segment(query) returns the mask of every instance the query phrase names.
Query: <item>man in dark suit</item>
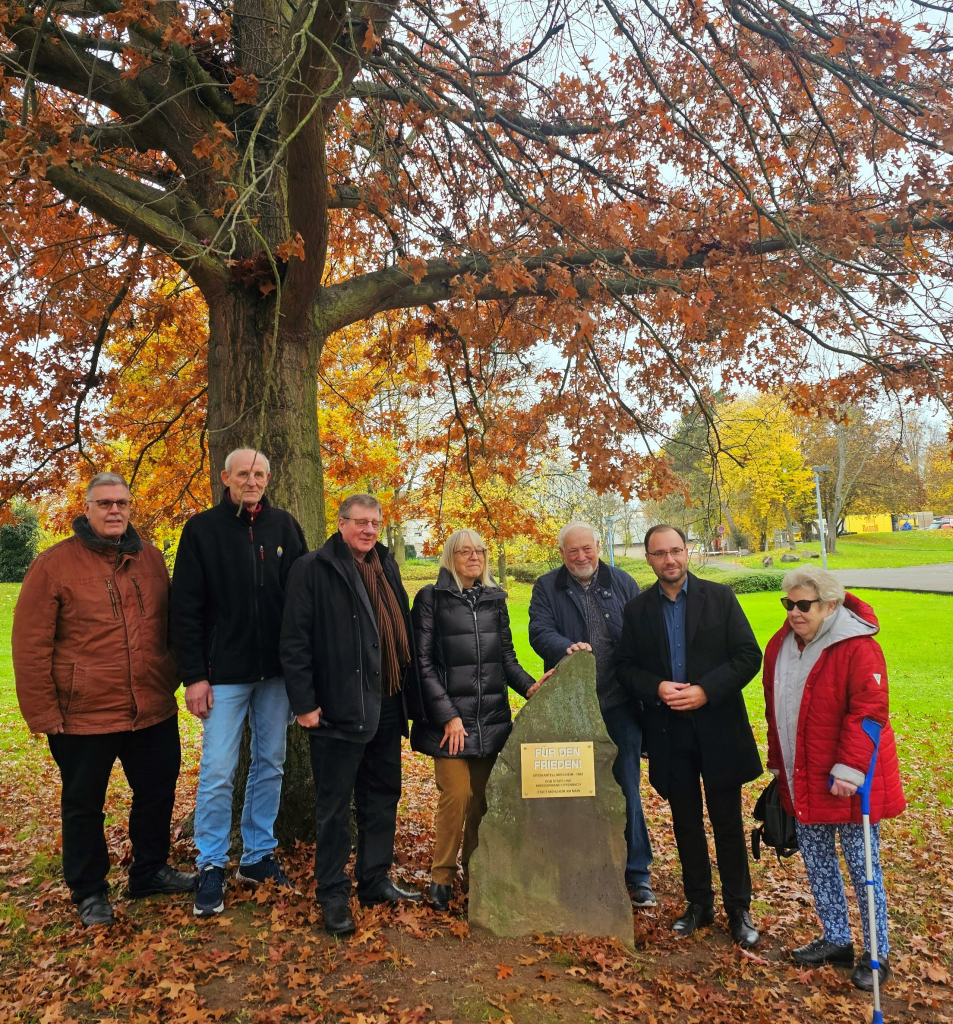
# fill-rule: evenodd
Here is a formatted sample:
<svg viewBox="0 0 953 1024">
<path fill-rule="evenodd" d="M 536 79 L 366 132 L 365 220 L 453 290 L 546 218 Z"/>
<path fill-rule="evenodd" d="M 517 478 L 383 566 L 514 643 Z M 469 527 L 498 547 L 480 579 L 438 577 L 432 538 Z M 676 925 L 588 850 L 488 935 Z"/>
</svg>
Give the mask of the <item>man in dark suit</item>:
<svg viewBox="0 0 953 1024">
<path fill-rule="evenodd" d="M 702 782 L 714 836 L 724 904 L 733 940 L 751 948 L 760 940 L 750 915 L 751 886 L 741 800 L 741 785 L 761 775 L 762 767 L 741 692 L 761 666 L 761 651 L 734 593 L 729 588 L 688 574 L 688 544 L 683 530 L 663 524 L 650 529 L 645 536 L 645 557 L 657 576 L 657 583 L 627 603 L 617 655 L 617 677 L 644 706 L 643 738 L 648 753 L 650 783 L 670 804 L 688 908 L 672 927 L 677 934 L 684 937 L 714 920 L 714 892 L 703 817 Z"/>
</svg>

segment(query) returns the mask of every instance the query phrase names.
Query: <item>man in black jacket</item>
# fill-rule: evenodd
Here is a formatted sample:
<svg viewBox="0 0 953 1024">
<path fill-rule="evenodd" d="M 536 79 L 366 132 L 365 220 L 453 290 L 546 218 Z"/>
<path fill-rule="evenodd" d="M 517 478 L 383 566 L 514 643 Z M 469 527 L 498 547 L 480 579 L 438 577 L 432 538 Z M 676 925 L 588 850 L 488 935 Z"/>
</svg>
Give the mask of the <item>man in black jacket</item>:
<svg viewBox="0 0 953 1024">
<path fill-rule="evenodd" d="M 279 808 L 287 729 L 292 718 L 280 669 L 279 644 L 284 595 L 292 562 L 308 550 L 301 527 L 289 513 L 271 506 L 263 493 L 270 479 L 268 459 L 253 449 L 239 449 L 229 454 L 221 477 L 226 489 L 219 505 L 189 519 L 182 532 L 176 558 L 172 590 L 170 639 L 186 689 L 186 708 L 203 721 L 203 747 L 195 814 L 195 839 L 200 877 L 194 908 L 195 916 L 204 917 L 219 913 L 224 908 L 225 868 L 228 861 L 234 779 L 246 714 L 252 731 L 252 753 L 242 815 L 243 852 L 236 877 L 255 886 L 269 878 L 281 885 L 289 885 L 275 857 L 274 823 Z"/>
<path fill-rule="evenodd" d="M 401 735 L 408 735 L 407 719 L 421 717 L 421 704 L 409 605 L 397 565 L 387 548 L 377 542 L 382 523 L 381 504 L 370 495 L 356 494 L 344 500 L 339 511 L 338 530 L 321 549 L 298 561 L 290 576 L 281 639 L 281 659 L 290 703 L 300 725 L 308 730 L 316 796 L 315 879 L 327 931 L 343 935 L 355 929 L 348 907 L 351 885 L 345 870 L 351 849 L 348 817 L 354 796 L 358 833 L 356 871 L 359 901 L 365 906 L 401 900 L 421 901 L 421 893 L 397 887 L 387 876 L 392 863 L 397 807 L 401 792 Z"/>
<path fill-rule="evenodd" d="M 761 651 L 734 593 L 727 587 L 689 575 L 687 539 L 679 528 L 663 525 L 650 528 L 645 538 L 646 557 L 659 581 L 627 604 L 617 656 L 618 678 L 644 705 L 643 735 L 649 758 L 649 781 L 670 804 L 688 908 L 672 928 L 681 937 L 714 920 L 714 893 L 703 818 L 702 781 L 714 837 L 723 898 L 733 940 L 751 948 L 760 940 L 750 915 L 751 884 L 741 802 L 741 785 L 761 775 L 762 767 L 741 691 L 760 668 Z"/>
</svg>

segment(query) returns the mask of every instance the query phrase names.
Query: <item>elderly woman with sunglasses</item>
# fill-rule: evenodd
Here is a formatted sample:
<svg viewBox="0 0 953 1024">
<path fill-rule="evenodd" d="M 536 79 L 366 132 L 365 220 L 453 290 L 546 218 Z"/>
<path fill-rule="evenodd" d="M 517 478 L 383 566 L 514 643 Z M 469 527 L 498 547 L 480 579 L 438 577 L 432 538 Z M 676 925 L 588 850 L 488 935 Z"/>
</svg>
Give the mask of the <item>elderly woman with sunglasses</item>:
<svg viewBox="0 0 953 1024">
<path fill-rule="evenodd" d="M 783 807 L 795 818 L 797 835 L 824 935 L 791 953 L 796 962 L 812 967 L 827 963 L 854 968 L 854 956 L 845 891 L 835 843 L 837 833 L 854 888 L 864 929 L 865 952 L 851 975 L 855 987 L 872 990 L 862 819 L 859 798 L 855 795 L 869 768 L 874 745 L 860 725 L 866 717 L 883 726 L 871 797 L 874 894 L 881 984 L 889 977 L 886 898 L 879 858 L 879 821 L 899 815 L 905 807 L 899 772 L 895 740 L 888 718 L 888 682 L 883 652 L 875 637 L 880 627 L 872 608 L 844 589 L 832 573 L 814 566 L 802 566 L 787 573 L 782 582 L 787 621 L 766 647 L 763 676 L 768 730 L 768 768 L 778 779 Z"/>
<path fill-rule="evenodd" d="M 442 912 L 448 909 L 461 841 L 464 871 L 477 844 L 478 827 L 486 809 L 485 789 L 490 772 L 512 726 L 508 687 L 528 699 L 540 685 L 520 666 L 513 646 L 505 593 L 489 573 L 486 547 L 477 532 L 459 529 L 446 538 L 437 583 L 422 588 L 414 601 L 413 616 L 426 721 L 414 721 L 411 736 L 412 749 L 434 757 L 438 801 L 430 892 L 431 905 Z"/>
</svg>

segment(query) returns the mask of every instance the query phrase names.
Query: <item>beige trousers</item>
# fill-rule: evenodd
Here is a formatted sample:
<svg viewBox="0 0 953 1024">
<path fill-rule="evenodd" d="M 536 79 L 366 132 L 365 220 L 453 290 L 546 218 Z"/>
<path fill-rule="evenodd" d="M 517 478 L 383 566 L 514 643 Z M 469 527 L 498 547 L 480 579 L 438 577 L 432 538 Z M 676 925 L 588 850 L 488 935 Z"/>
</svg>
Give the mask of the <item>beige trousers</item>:
<svg viewBox="0 0 953 1024">
<path fill-rule="evenodd" d="M 452 885 L 457 872 L 457 855 L 463 840 L 462 863 L 466 871 L 470 857 L 478 844 L 478 828 L 487 808 L 485 792 L 488 778 L 498 755 L 494 754 L 483 758 L 459 758 L 435 757 L 435 777 L 439 798 L 436 812 L 434 856 L 431 877 L 435 884 Z"/>
</svg>

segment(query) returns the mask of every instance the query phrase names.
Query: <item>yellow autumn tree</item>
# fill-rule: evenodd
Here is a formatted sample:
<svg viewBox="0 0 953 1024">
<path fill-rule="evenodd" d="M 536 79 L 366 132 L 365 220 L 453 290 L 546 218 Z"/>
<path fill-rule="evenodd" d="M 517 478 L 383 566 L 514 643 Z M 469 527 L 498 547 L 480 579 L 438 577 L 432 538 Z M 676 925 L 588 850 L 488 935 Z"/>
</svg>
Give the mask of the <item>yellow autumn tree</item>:
<svg viewBox="0 0 953 1024">
<path fill-rule="evenodd" d="M 791 510 L 808 495 L 812 486 L 812 476 L 799 447 L 797 435 L 797 420 L 781 400 L 772 396 L 759 395 L 742 397 L 719 408 L 717 425 L 720 444 L 717 462 L 723 497 L 723 506 L 733 532 L 757 538 L 761 548 L 765 550 L 770 532 L 776 528 L 792 529 Z"/>
</svg>

